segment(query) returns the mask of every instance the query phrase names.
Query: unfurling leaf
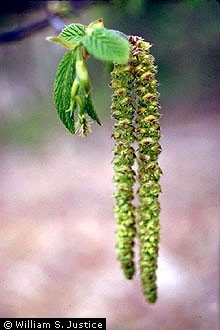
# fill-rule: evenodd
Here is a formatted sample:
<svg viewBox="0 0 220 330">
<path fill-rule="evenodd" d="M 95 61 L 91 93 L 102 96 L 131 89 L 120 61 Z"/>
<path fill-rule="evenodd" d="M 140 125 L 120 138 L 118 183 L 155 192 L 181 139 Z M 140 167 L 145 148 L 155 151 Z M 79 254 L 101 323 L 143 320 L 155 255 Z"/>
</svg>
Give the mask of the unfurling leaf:
<svg viewBox="0 0 220 330">
<path fill-rule="evenodd" d="M 57 43 L 65 47 L 65 48 L 69 50 L 73 50 L 75 49 L 77 45 L 69 42 L 64 39 L 63 39 L 59 37 L 47 37 L 46 40 Z"/>
<path fill-rule="evenodd" d="M 85 26 L 81 24 L 77 23 L 73 23 L 64 28 L 60 34 L 59 33 L 59 38 L 63 39 L 71 43 L 76 44 L 82 41 L 82 39 L 85 35 Z"/>
<path fill-rule="evenodd" d="M 114 32 L 110 31 L 105 28 L 100 27 L 95 29 L 90 35 L 86 35 L 83 39 L 82 37 L 82 42 L 90 54 L 101 60 L 106 61 L 114 62 L 115 63 L 124 64 L 128 62 L 130 50 L 130 45 L 128 41 Z"/>
<path fill-rule="evenodd" d="M 90 93 L 87 97 L 86 96 L 84 107 L 85 105 L 85 111 L 94 121 L 100 125 L 101 125 L 101 123 L 95 110 L 95 109 L 91 95 Z"/>
<path fill-rule="evenodd" d="M 60 62 L 57 69 L 53 92 L 54 102 L 57 112 L 61 120 L 65 126 L 71 133 L 75 133 L 74 115 L 73 110 L 75 109 L 71 109 L 71 90 L 74 78 L 75 70 L 75 54 L 72 52 L 67 52 L 63 57 Z"/>
<path fill-rule="evenodd" d="M 101 18 L 97 20 L 90 23 L 86 29 L 86 32 L 89 36 L 93 31 L 93 30 L 97 28 L 104 27 L 103 19 Z"/>
</svg>

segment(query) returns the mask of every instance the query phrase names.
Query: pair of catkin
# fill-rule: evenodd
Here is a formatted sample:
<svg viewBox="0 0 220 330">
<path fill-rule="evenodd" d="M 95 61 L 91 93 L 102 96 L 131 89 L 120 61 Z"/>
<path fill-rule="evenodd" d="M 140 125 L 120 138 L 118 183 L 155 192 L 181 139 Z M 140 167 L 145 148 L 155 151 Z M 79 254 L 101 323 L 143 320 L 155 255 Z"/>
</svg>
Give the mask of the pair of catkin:
<svg viewBox="0 0 220 330">
<path fill-rule="evenodd" d="M 154 64 L 154 58 L 149 51 L 151 45 L 139 37 L 130 36 L 128 39 L 131 45 L 130 62 L 126 65 L 115 65 L 112 74 L 111 86 L 113 90 L 112 101 L 112 116 L 115 120 L 113 136 L 115 142 L 113 162 L 114 168 L 115 196 L 116 242 L 117 256 L 124 274 L 128 279 L 132 278 L 135 272 L 134 257 L 134 243 L 136 235 L 139 241 L 140 257 L 140 272 L 142 287 L 144 295 L 149 302 L 154 303 L 157 298 L 156 273 L 158 255 L 159 233 L 160 228 L 159 219 L 160 205 L 158 199 L 160 190 L 159 180 L 162 173 L 157 160 L 161 150 L 159 142 L 160 137 L 159 114 L 160 105 L 158 100 L 159 94 L 157 90 L 158 83 L 155 77 L 157 70 Z M 138 184 L 138 205 L 134 206 L 134 184 L 137 180 Z M 133 168 L 136 160 L 137 167 L 136 174 Z"/>
</svg>

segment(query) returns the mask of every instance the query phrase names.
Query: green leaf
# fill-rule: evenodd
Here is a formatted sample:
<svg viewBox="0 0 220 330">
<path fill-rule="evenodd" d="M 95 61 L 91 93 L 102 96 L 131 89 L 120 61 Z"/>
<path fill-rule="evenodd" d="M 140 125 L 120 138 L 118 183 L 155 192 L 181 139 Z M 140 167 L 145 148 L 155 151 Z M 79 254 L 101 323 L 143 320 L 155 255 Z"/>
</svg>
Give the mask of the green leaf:
<svg viewBox="0 0 220 330">
<path fill-rule="evenodd" d="M 124 38 L 115 33 L 104 28 L 100 27 L 95 29 L 90 35 L 86 35 L 82 40 L 82 42 L 90 54 L 101 60 L 115 62 L 115 63 L 124 64 L 128 62 L 129 58 L 130 49 L 130 45 L 128 41 Z"/>
<path fill-rule="evenodd" d="M 74 115 L 72 110 L 75 109 L 70 109 L 71 101 L 71 90 L 74 78 L 75 72 L 75 61 L 76 61 L 74 52 L 67 52 L 63 57 L 60 62 L 57 69 L 53 92 L 54 102 L 58 114 L 61 120 L 65 126 L 71 133 L 75 133 Z"/>
<path fill-rule="evenodd" d="M 80 86 L 79 91 L 77 98 L 77 101 L 79 105 L 81 113 L 89 115 L 97 124 L 101 125 L 100 119 L 99 119 L 95 109 L 95 107 L 92 99 L 91 90 L 89 94 L 87 94 L 83 87 L 84 86 Z"/>
<path fill-rule="evenodd" d="M 84 108 L 85 106 L 85 111 L 94 121 L 100 125 L 101 125 L 100 119 L 99 119 L 97 114 L 95 110 L 95 109 L 91 95 L 92 94 L 88 95 L 85 99 Z"/>
<path fill-rule="evenodd" d="M 65 47 L 66 49 L 70 50 L 74 50 L 77 46 L 78 45 L 69 42 L 59 37 L 47 37 L 46 40 L 57 43 Z"/>
<path fill-rule="evenodd" d="M 86 33 L 85 26 L 81 24 L 77 23 L 73 23 L 64 28 L 60 34 L 59 33 L 59 38 L 63 39 L 71 43 L 76 44 L 82 41 L 82 39 L 85 35 Z"/>
</svg>

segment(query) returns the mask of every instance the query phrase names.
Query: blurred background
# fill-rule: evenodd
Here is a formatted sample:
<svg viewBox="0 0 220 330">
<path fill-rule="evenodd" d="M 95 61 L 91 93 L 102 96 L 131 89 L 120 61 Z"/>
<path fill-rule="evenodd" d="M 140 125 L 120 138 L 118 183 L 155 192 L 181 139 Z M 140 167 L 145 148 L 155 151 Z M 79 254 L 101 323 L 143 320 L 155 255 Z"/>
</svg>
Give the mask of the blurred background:
<svg viewBox="0 0 220 330">
<path fill-rule="evenodd" d="M 19 1 L 16 5 L 4 0 L 0 6 L 0 184 L 0 317 L 106 317 L 108 330 L 217 330 L 219 325 L 219 215 L 220 175 L 219 171 L 220 81 L 220 6 L 218 1 L 179 1 L 116 0 L 112 1 L 62 1 L 62 6 L 55 1 Z M 141 292 L 138 268 L 135 280 L 131 281 L 124 279 L 116 259 L 115 242 L 115 227 L 113 210 L 112 155 L 113 142 L 111 135 L 113 122 L 110 115 L 111 91 L 108 86 L 110 79 L 108 67 L 91 57 L 88 64 L 94 90 L 94 98 L 103 126 L 93 125 L 93 132 L 86 138 L 73 136 L 67 131 L 59 120 L 53 105 L 52 90 L 56 67 L 64 52 L 62 48 L 45 40 L 46 36 L 56 35 L 57 31 L 47 21 L 48 11 L 63 14 L 56 16 L 66 24 L 74 22 L 85 24 L 102 17 L 106 27 L 141 36 L 153 44 L 152 51 L 157 63 L 162 117 L 160 122 L 162 131 L 160 164 L 163 171 L 161 202 L 161 238 L 158 273 L 158 301 L 153 305 L 147 304 Z M 22 25 L 28 26 L 43 20 L 44 24 L 34 33 L 24 38 L 19 37 L 18 31 Z M 13 28 L 15 32 L 7 34 Z"/>
</svg>

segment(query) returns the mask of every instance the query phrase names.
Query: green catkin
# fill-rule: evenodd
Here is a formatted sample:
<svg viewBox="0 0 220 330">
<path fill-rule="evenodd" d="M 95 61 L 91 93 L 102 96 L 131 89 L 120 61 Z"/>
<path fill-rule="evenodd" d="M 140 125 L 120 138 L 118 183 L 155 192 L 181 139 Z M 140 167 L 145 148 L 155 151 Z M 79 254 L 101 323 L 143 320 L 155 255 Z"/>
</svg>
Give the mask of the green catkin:
<svg viewBox="0 0 220 330">
<path fill-rule="evenodd" d="M 158 197 L 161 190 L 159 182 L 161 174 L 161 170 L 158 163 L 158 159 L 161 149 L 159 142 L 160 136 L 160 130 L 159 121 L 160 115 L 159 110 L 160 106 L 158 100 L 159 94 L 157 90 L 158 83 L 155 77 L 157 69 L 154 63 L 154 59 L 149 50 L 151 45 L 139 37 L 130 36 L 129 41 L 131 44 L 131 53 L 129 65 L 115 65 L 112 74 L 112 78 L 111 87 L 113 88 L 112 105 L 112 116 L 115 120 L 113 137 L 115 141 L 114 156 L 113 160 L 114 168 L 115 194 L 116 242 L 117 254 L 122 268 L 126 277 L 131 279 L 135 271 L 133 246 L 136 233 L 136 226 L 139 241 L 140 253 L 140 272 L 143 291 L 145 297 L 150 303 L 154 303 L 157 298 L 156 274 L 157 266 L 160 224 L 159 223 L 160 203 L 159 205 Z M 133 191 L 136 175 L 139 186 L 137 193 L 138 197 L 138 206 L 135 208 L 133 204 L 134 195 Z M 132 168 L 136 159 L 137 165 L 137 176 Z M 137 151 L 134 150 L 133 143 L 137 144 Z"/>
<path fill-rule="evenodd" d="M 138 196 L 137 219 L 137 229 L 139 241 L 140 253 L 140 269 L 143 292 L 146 298 L 150 303 L 154 303 L 157 298 L 156 274 L 158 254 L 159 234 L 160 227 L 159 220 L 160 205 L 158 199 L 159 194 L 161 190 L 159 183 L 161 172 L 158 162 L 158 157 L 160 153 L 161 149 L 159 142 L 160 136 L 160 132 L 159 119 L 160 115 L 159 110 L 160 106 L 158 100 L 159 94 L 156 88 L 158 83 L 154 76 L 157 70 L 154 64 L 154 58 L 149 52 L 151 45 L 139 37 L 130 36 L 129 40 L 132 45 L 132 64 L 134 68 L 135 79 L 134 90 L 136 101 L 136 138 L 138 146 L 137 155 L 137 163 L 138 171 L 137 179 L 139 183 L 139 187 L 137 192 Z"/>
<path fill-rule="evenodd" d="M 132 167 L 135 159 L 135 151 L 132 145 L 135 140 L 134 129 L 133 123 L 135 110 L 132 101 L 132 89 L 134 77 L 133 76 L 130 65 L 115 65 L 112 74 L 112 80 L 110 84 L 113 90 L 112 101 L 112 117 L 115 119 L 113 137 L 115 142 L 113 162 L 114 166 L 114 170 L 115 194 L 114 193 L 115 201 L 116 237 L 116 242 L 117 256 L 126 278 L 131 279 L 135 272 L 134 261 L 133 263 L 134 256 L 133 247 L 136 234 L 135 221 L 135 209 L 133 205 L 133 187 L 135 180 L 135 173 Z"/>
</svg>

